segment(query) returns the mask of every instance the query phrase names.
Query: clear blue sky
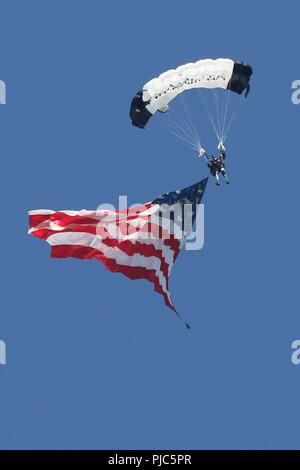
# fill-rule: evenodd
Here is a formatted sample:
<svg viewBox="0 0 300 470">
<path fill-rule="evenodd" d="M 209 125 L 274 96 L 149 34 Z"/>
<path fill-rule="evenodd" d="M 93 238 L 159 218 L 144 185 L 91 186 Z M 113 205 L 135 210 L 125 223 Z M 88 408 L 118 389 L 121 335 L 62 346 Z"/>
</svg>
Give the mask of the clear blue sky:
<svg viewBox="0 0 300 470">
<path fill-rule="evenodd" d="M 299 448 L 299 403 L 300 369 L 290 363 L 292 341 L 300 338 L 299 311 L 299 129 L 300 107 L 291 105 L 291 81 L 300 78 L 298 42 L 300 6 L 296 2 L 228 1 L 201 2 L 141 1 L 13 1 L 1 1 L 0 56 L 0 78 L 7 82 L 7 105 L 0 106 L 2 231 L 0 339 L 6 340 L 8 365 L 0 367 L 0 448 L 190 448 L 194 449 L 265 448 Z M 132 127 L 128 118 L 129 101 L 137 89 L 151 77 L 178 64 L 205 57 L 232 57 L 252 63 L 255 73 L 251 94 L 228 142 L 231 185 L 217 189 L 211 182 L 206 193 L 205 247 L 201 252 L 182 252 L 171 274 L 171 289 L 176 306 L 194 327 L 188 333 L 146 281 L 131 281 L 120 275 L 110 273 L 98 262 L 50 259 L 48 244 L 27 235 L 27 211 L 31 209 L 92 209 L 102 202 L 117 204 L 119 194 L 127 194 L 131 203 L 147 201 L 166 191 L 187 186 L 206 176 L 206 170 L 192 152 L 174 140 L 161 139 Z"/>
</svg>

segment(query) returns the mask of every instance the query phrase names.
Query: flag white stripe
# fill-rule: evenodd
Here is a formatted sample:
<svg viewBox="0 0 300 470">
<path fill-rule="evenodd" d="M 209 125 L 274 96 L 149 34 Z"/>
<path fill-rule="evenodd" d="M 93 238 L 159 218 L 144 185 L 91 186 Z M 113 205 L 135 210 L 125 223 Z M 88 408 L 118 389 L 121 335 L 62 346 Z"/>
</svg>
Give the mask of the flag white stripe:
<svg viewBox="0 0 300 470">
<path fill-rule="evenodd" d="M 152 256 L 150 257 L 146 257 L 138 253 L 134 253 L 133 255 L 129 256 L 117 247 L 110 247 L 102 243 L 101 237 L 85 233 L 77 232 L 72 233 L 69 232 L 65 233 L 59 233 L 51 235 L 46 239 L 51 246 L 68 245 L 78 245 L 86 247 L 90 247 L 104 254 L 107 258 L 114 259 L 119 265 L 138 267 L 143 267 L 148 270 L 155 269 L 156 276 L 163 291 L 168 297 L 171 302 L 166 283 L 166 278 L 161 270 L 161 260 L 157 257 Z"/>
</svg>

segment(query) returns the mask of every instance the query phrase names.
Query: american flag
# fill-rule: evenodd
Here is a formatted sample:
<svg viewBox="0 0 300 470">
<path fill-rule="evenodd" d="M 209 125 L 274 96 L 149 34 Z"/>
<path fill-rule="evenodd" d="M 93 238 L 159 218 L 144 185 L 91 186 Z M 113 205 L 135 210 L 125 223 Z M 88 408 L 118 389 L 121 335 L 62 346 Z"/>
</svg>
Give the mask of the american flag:
<svg viewBox="0 0 300 470">
<path fill-rule="evenodd" d="M 187 188 L 167 193 L 144 205 L 121 210 L 110 210 L 102 209 L 94 211 L 87 210 L 71 211 L 34 210 L 29 212 L 29 233 L 48 242 L 51 247 L 51 256 L 55 258 L 62 258 L 73 257 L 83 259 L 97 259 L 106 266 L 109 271 L 122 273 L 131 279 L 145 279 L 153 283 L 155 290 L 162 295 L 167 306 L 177 313 L 171 298 L 169 290 L 169 276 L 173 265 L 180 251 L 191 232 L 193 223 L 196 217 L 197 207 L 201 202 L 208 179 L 207 178 Z"/>
</svg>

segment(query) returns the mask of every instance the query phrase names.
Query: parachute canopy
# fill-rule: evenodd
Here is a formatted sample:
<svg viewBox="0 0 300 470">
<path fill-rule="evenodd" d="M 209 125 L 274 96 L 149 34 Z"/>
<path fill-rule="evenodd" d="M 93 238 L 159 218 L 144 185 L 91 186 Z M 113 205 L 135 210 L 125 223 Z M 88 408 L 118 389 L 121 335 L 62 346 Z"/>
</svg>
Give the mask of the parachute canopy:
<svg viewBox="0 0 300 470">
<path fill-rule="evenodd" d="M 158 77 L 151 80 L 144 85 L 142 90 L 138 91 L 132 100 L 130 110 L 130 116 L 133 125 L 143 129 L 149 120 L 157 111 L 164 112 L 168 111 L 168 104 L 179 94 L 187 90 L 195 88 L 205 88 L 210 89 L 221 88 L 230 90 L 240 95 L 246 90 L 245 97 L 250 89 L 249 81 L 253 72 L 251 66 L 241 62 L 236 62 L 230 59 L 225 59 L 221 58 L 216 60 L 210 59 L 200 60 L 193 63 L 189 63 L 167 71 L 163 73 Z"/>
</svg>

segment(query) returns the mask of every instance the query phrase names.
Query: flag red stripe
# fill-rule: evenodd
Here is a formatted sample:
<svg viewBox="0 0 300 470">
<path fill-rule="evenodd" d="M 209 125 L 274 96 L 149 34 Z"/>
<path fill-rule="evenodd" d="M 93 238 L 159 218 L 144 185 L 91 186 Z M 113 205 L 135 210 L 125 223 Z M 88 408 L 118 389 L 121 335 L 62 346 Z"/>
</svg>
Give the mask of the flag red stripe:
<svg viewBox="0 0 300 470">
<path fill-rule="evenodd" d="M 70 226 L 67 228 L 60 230 L 56 230 L 48 228 L 48 227 L 36 229 L 32 231 L 32 235 L 42 239 L 46 240 L 52 235 L 59 233 L 69 233 L 79 232 L 92 234 L 96 235 L 100 235 L 103 237 L 102 242 L 107 244 L 110 246 L 116 246 L 120 243 L 124 242 L 117 239 L 111 238 L 108 233 L 106 228 L 100 224 L 96 227 L 94 224 L 93 226 L 87 225 L 83 226 L 79 225 L 75 226 Z M 173 235 L 168 233 L 164 231 L 166 233 L 160 234 L 167 237 L 162 239 L 164 245 L 168 246 L 174 253 L 174 261 L 180 249 L 180 244 L 178 240 Z M 143 233 L 145 233 L 145 238 L 151 240 L 151 233 L 142 231 L 140 235 L 141 244 L 143 240 Z M 154 230 L 155 237 L 158 231 L 159 230 Z M 142 246 L 148 246 L 146 243 Z M 151 224 L 153 229 L 154 224 Z M 122 230 L 119 231 L 122 233 Z"/>
<path fill-rule="evenodd" d="M 52 247 L 51 256 L 55 258 L 62 258 L 73 257 L 81 259 L 90 259 L 97 258 L 110 272 L 119 272 L 133 280 L 143 278 L 153 283 L 155 288 L 155 291 L 163 295 L 165 302 L 172 310 L 176 312 L 176 310 L 172 303 L 171 304 L 166 293 L 162 288 L 156 275 L 156 271 L 152 269 L 148 269 L 144 267 L 131 266 L 118 264 L 116 260 L 109 258 L 94 248 L 76 245 L 57 245 Z"/>
<path fill-rule="evenodd" d="M 31 228 L 36 227 L 40 224 L 48 220 L 54 222 L 58 225 L 66 227 L 70 224 L 84 224 L 97 225 L 103 218 L 111 216 L 116 215 L 115 223 L 121 220 L 129 220 L 139 218 L 147 220 L 148 215 L 143 215 L 142 213 L 150 208 L 152 204 L 147 204 L 147 205 L 130 208 L 118 211 L 119 210 L 110 210 L 106 216 L 102 210 L 96 211 L 86 211 L 90 213 L 90 217 L 86 214 L 82 215 L 79 213 L 75 215 L 68 214 L 62 211 L 57 211 L 52 214 L 29 214 L 29 224 Z"/>
</svg>

